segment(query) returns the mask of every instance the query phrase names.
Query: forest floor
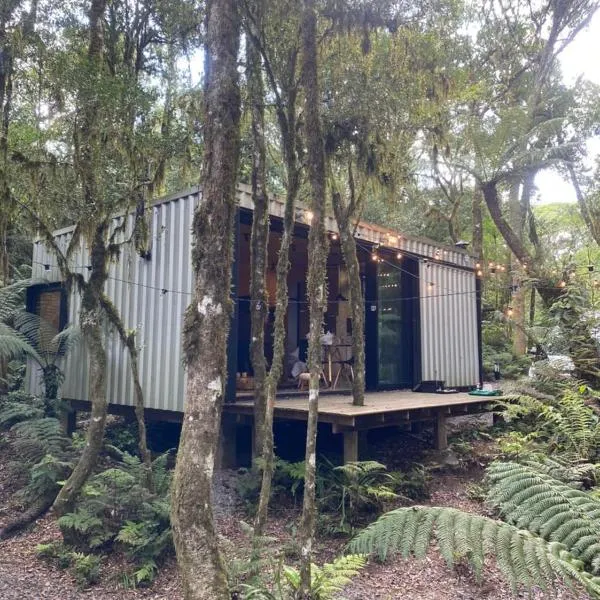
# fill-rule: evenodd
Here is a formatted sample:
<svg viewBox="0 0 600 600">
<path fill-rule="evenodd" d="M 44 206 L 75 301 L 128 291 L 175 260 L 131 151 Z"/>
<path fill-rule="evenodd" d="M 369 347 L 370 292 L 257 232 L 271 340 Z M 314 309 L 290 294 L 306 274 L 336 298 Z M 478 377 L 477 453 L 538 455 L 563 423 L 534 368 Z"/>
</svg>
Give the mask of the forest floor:
<svg viewBox="0 0 600 600">
<path fill-rule="evenodd" d="M 134 600 L 140 598 L 178 600 L 182 597 L 179 579 L 174 558 L 169 558 L 161 567 L 158 576 L 150 588 L 129 590 L 123 586 L 123 573 L 128 563 L 124 556 L 113 553 L 103 559 L 100 583 L 87 589 L 79 589 L 71 574 L 38 558 L 35 550 L 37 544 L 62 539 L 54 517 L 47 515 L 31 528 L 13 538 L 0 543 L 0 596 L 1 600 L 48 599 L 73 600 Z M 497 568 L 491 564 L 485 566 L 482 582 L 478 582 L 468 568 L 450 571 L 434 546 L 423 561 L 396 559 L 388 564 L 370 563 L 339 596 L 351 600 L 447 600 L 502 600 L 517 597 L 529 597 L 539 600 L 586 600 L 586 595 L 560 586 L 548 591 L 534 590 L 532 596 L 524 591 L 515 595 L 503 580 Z M 470 441 L 469 460 L 450 467 L 436 468 L 429 483 L 429 498 L 421 504 L 454 507 L 476 514 L 486 514 L 485 506 L 474 498 L 483 474 L 483 467 L 490 456 L 491 443 L 483 440 Z M 242 557 L 249 547 L 249 541 L 240 522 L 248 519 L 235 491 L 236 472 L 226 470 L 218 476 L 215 489 L 217 526 L 223 542 L 224 552 L 229 562 Z M 293 535 L 300 511 L 292 506 L 272 510 L 268 533 L 280 548 L 293 547 Z M 0 449 L 0 526 L 10 518 L 12 511 L 10 498 L 18 482 L 8 466 L 11 458 L 5 446 Z M 320 536 L 316 544 L 316 563 L 331 561 L 342 550 L 345 540 Z M 387 443 L 380 448 L 380 460 L 393 463 L 399 449 Z M 410 435 L 401 445 L 411 445 Z M 423 448 L 411 448 L 417 456 Z"/>
</svg>

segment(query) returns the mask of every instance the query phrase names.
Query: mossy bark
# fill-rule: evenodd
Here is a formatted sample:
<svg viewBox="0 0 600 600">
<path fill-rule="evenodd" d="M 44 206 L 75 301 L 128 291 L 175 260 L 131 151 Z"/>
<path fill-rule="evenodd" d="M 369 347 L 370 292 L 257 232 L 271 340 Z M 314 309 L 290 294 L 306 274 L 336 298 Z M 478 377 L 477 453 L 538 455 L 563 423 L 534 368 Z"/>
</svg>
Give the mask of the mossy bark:
<svg viewBox="0 0 600 600">
<path fill-rule="evenodd" d="M 236 0 L 215 0 L 207 4 L 205 63 L 205 140 L 202 197 L 194 213 L 192 265 L 194 272 L 194 298 L 185 315 L 183 338 L 184 355 L 187 366 L 186 399 L 183 424 L 172 492 L 172 524 L 175 547 L 186 600 L 225 600 L 230 598 L 224 561 L 220 551 L 214 525 L 212 501 L 212 479 L 219 435 L 227 367 L 226 346 L 231 310 L 230 289 L 234 219 L 236 208 L 236 181 L 239 153 L 240 94 L 238 86 L 237 57 L 239 46 L 239 21 L 238 6 Z"/>
<path fill-rule="evenodd" d="M 101 302 L 104 285 L 107 279 L 109 256 L 105 239 L 108 229 L 107 218 L 97 212 L 100 202 L 96 170 L 101 151 L 100 134 L 98 123 L 99 99 L 85 90 L 78 99 L 81 106 L 81 119 L 75 138 L 76 170 L 81 184 L 85 202 L 91 213 L 89 226 L 93 232 L 90 243 L 90 276 L 87 282 L 79 278 L 82 300 L 80 315 L 80 327 L 88 349 L 90 366 L 89 377 L 90 382 L 89 397 L 92 406 L 90 422 L 86 434 L 86 444 L 77 464 L 56 498 L 53 507 L 58 514 L 64 514 L 72 509 L 77 496 L 96 464 L 103 440 L 107 412 L 106 379 L 107 356 L 105 351 Z M 104 43 L 103 20 L 107 0 L 92 0 L 89 12 L 89 31 L 88 64 L 92 77 L 97 77 L 102 72 Z"/>
<path fill-rule="evenodd" d="M 265 323 L 268 313 L 268 301 L 265 282 L 268 254 L 269 228 L 269 202 L 266 190 L 266 154 L 264 128 L 264 91 L 260 53 L 254 44 L 250 43 L 247 48 L 248 72 L 248 90 L 251 112 L 253 152 L 252 179 L 252 194 L 254 207 L 251 236 L 250 312 L 251 325 L 250 357 L 252 361 L 254 385 L 254 418 L 253 459 L 260 456 L 264 447 L 266 402 L 266 385 L 267 367 L 264 350 L 265 338 Z M 259 29 L 262 16 L 261 3 L 256 1 L 255 27 Z"/>
<path fill-rule="evenodd" d="M 308 241 L 308 258 L 307 291 L 309 303 L 309 321 L 308 366 L 310 374 L 305 462 L 304 496 L 300 528 L 301 560 L 300 571 L 301 579 L 298 598 L 307 598 L 310 591 L 312 547 L 316 518 L 315 482 L 316 478 L 316 452 L 319 388 L 320 374 L 322 370 L 322 351 L 321 340 L 324 312 L 326 304 L 326 263 L 328 251 L 328 240 L 324 224 L 326 191 L 325 160 L 321 120 L 319 110 L 321 100 L 319 92 L 316 37 L 317 27 L 317 15 L 314 0 L 305 0 L 302 24 L 302 79 L 305 97 L 305 126 L 304 131 L 307 154 L 308 177 L 311 195 L 310 207 L 313 214 Z"/>
<path fill-rule="evenodd" d="M 365 308 L 360 276 L 360 266 L 358 260 L 355 240 L 353 234 L 353 225 L 352 218 L 356 210 L 356 198 L 351 198 L 350 202 L 346 204 L 338 192 L 333 192 L 332 201 L 335 216 L 339 231 L 341 248 L 348 275 L 350 308 L 353 327 L 352 346 L 352 354 L 354 361 L 354 374 L 352 385 L 353 404 L 359 406 L 364 405 L 365 379 L 364 313 Z"/>
<path fill-rule="evenodd" d="M 145 484 L 148 489 L 152 490 L 153 485 L 152 480 L 152 457 L 147 442 L 147 437 L 145 419 L 145 407 L 143 391 L 141 386 L 139 374 L 138 352 L 135 342 L 135 335 L 133 332 L 128 334 L 118 313 L 115 307 L 112 303 L 106 296 L 102 296 L 101 301 L 101 306 L 109 321 L 116 330 L 122 343 L 128 351 L 134 390 L 134 406 L 138 431 L 138 449 L 145 473 Z"/>
<path fill-rule="evenodd" d="M 107 412 L 106 385 L 107 358 L 104 342 L 103 327 L 104 323 L 100 300 L 107 275 L 107 256 L 104 241 L 103 232 L 100 228 L 96 233 L 91 249 L 92 272 L 89 280 L 85 285 L 82 296 L 82 305 L 80 313 L 80 328 L 88 349 L 89 361 L 89 398 L 91 405 L 91 413 L 86 435 L 86 442 L 82 453 L 76 466 L 55 500 L 53 507 L 57 514 L 62 515 L 72 510 L 77 496 L 96 464 L 103 442 Z"/>
<path fill-rule="evenodd" d="M 294 47 L 287 55 L 284 81 L 278 84 L 267 52 L 263 45 L 257 25 L 260 21 L 259 15 L 253 15 L 251 20 L 253 24 L 249 29 L 250 42 L 260 50 L 275 100 L 276 114 L 280 132 L 287 179 L 283 229 L 276 268 L 276 303 L 274 323 L 273 356 L 270 369 L 267 374 L 265 386 L 266 404 L 264 414 L 262 456 L 262 479 L 257 512 L 254 523 L 254 534 L 258 538 L 263 534 L 267 519 L 274 465 L 273 412 L 278 384 L 282 374 L 285 349 L 286 320 L 288 305 L 288 289 L 287 280 L 289 269 L 289 253 L 293 238 L 294 218 L 294 209 L 300 183 L 298 157 L 296 112 L 297 90 L 296 84 L 297 52 Z"/>
</svg>

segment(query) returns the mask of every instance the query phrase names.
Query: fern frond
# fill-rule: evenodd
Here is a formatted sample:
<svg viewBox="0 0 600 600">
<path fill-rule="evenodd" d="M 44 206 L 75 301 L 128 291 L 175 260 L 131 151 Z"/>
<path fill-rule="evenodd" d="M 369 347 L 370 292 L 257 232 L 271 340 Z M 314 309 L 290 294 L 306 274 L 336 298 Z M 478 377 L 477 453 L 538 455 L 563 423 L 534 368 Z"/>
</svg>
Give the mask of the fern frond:
<svg viewBox="0 0 600 600">
<path fill-rule="evenodd" d="M 487 476 L 490 483 L 488 502 L 498 508 L 505 519 L 519 528 L 525 528 L 547 540 L 559 542 L 569 548 L 574 556 L 584 561 L 589 569 L 593 570 L 592 563 L 599 555 L 595 549 L 596 542 L 600 537 L 600 500 L 584 492 L 553 478 L 533 463 L 510 463 L 494 463 L 488 467 Z"/>
<path fill-rule="evenodd" d="M 349 545 L 349 552 L 363 554 L 377 554 L 381 559 L 400 552 L 404 532 L 414 527 L 412 520 L 417 522 L 417 529 L 423 528 L 412 544 L 411 553 L 422 555 L 424 540 L 430 545 L 434 536 L 448 565 L 452 567 L 458 558 L 466 560 L 479 573 L 487 555 L 493 555 L 506 579 L 515 590 L 520 585 L 527 587 L 551 584 L 557 580 L 562 580 L 568 583 L 577 582 L 596 597 L 600 597 L 600 581 L 584 570 L 583 563 L 570 554 L 564 545 L 554 541 L 550 542 L 512 525 L 481 516 L 469 514 L 450 508 L 416 506 L 407 508 L 400 508 L 385 514 L 355 537 Z M 458 529 L 469 529 L 469 534 L 465 536 Z M 393 536 L 388 535 L 390 530 L 395 532 Z"/>
<path fill-rule="evenodd" d="M 54 418 L 47 417 L 36 419 L 23 421 L 16 424 L 11 429 L 16 435 L 12 445 L 23 460 L 27 462 L 37 462 L 48 454 L 60 457 L 64 456 L 66 452 L 71 446 L 71 440 L 63 432 L 59 421 Z"/>
</svg>

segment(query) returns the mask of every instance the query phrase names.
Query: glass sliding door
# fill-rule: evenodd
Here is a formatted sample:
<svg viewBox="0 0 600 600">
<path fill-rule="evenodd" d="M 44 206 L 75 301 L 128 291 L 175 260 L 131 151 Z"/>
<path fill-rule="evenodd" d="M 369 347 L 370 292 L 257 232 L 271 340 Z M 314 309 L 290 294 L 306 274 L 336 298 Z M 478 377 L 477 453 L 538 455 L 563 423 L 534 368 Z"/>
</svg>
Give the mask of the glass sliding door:
<svg viewBox="0 0 600 600">
<path fill-rule="evenodd" d="M 377 279 L 378 317 L 378 387 L 387 388 L 412 387 L 412 371 L 413 357 L 410 302 L 405 292 L 412 289 L 403 272 L 398 267 L 384 262 L 379 264 Z"/>
</svg>

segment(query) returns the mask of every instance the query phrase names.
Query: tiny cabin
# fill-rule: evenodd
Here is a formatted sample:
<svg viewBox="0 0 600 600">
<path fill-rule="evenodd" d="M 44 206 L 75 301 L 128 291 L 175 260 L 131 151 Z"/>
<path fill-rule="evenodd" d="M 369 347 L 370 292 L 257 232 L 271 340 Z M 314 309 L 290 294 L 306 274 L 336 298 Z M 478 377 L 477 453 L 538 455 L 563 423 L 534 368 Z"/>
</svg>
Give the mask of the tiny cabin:
<svg viewBox="0 0 600 600">
<path fill-rule="evenodd" d="M 365 304 L 366 387 L 368 391 L 411 390 L 426 386 L 463 391 L 471 389 L 481 383 L 480 289 L 475 267 L 476 261 L 464 248 L 444 246 L 429 240 L 413 237 L 363 221 L 356 226 L 356 240 Z M 141 258 L 132 246 L 124 245 L 118 261 L 111 264 L 105 291 L 121 314 L 125 327 L 136 331 L 139 352 L 141 382 L 147 410 L 160 418 L 181 419 L 185 397 L 185 370 L 182 362 L 181 339 L 183 313 L 192 299 L 191 230 L 193 212 L 202 192 L 197 187 L 157 200 L 149 209 L 149 253 Z M 250 331 L 250 241 L 253 206 L 250 188 L 239 184 L 231 294 L 235 306 L 229 339 L 226 401 L 232 403 L 252 397 L 252 367 L 249 355 Z M 327 266 L 328 303 L 323 325 L 324 337 L 323 391 L 341 393 L 349 389 L 352 373 L 351 342 L 355 332 L 350 316 L 347 277 L 334 218 L 328 215 L 325 223 L 331 237 Z M 309 317 L 306 293 L 307 247 L 311 213 L 304 204 L 297 205 L 288 279 L 289 301 L 286 322 L 286 353 L 284 374 L 280 383 L 281 395 L 297 395 L 306 354 Z M 41 240 L 33 248 L 33 279 L 42 282 L 29 289 L 28 306 L 33 310 L 40 310 L 59 327 L 78 321 L 80 298 L 75 288 L 68 296 L 63 289 L 56 259 Z M 116 334 L 107 326 L 106 346 L 108 355 L 107 394 L 111 409 L 133 405 L 133 389 L 126 352 Z M 268 293 L 269 311 L 265 324 L 265 356 L 272 357 L 272 334 L 276 292 L 275 268 L 282 228 L 284 203 L 275 197 L 270 200 L 270 231 L 266 280 Z M 88 361 L 84 347 L 69 355 L 64 365 L 65 376 L 61 396 L 78 404 L 88 401 Z M 89 256 L 84 243 L 71 257 L 71 269 L 87 276 Z M 73 228 L 55 231 L 56 243 L 66 250 Z M 127 219 L 123 240 L 133 226 L 133 215 L 115 217 L 115 226 Z M 28 389 L 36 393 L 40 378 L 30 368 Z"/>
</svg>

